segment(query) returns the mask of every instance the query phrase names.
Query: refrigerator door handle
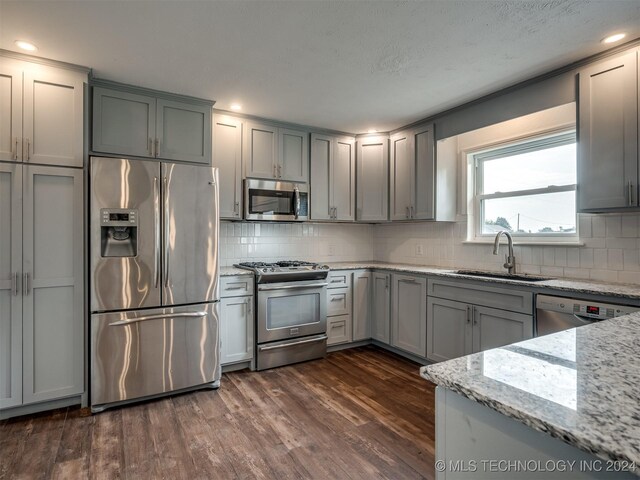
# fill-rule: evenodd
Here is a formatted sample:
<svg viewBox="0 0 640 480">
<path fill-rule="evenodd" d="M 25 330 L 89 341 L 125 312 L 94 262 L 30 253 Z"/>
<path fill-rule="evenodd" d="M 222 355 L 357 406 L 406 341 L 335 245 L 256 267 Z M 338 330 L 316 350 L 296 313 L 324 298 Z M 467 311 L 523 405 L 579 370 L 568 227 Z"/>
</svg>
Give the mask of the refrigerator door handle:
<svg viewBox="0 0 640 480">
<path fill-rule="evenodd" d="M 171 313 L 168 314 L 152 315 L 133 318 L 122 320 L 110 323 L 109 326 L 121 326 L 143 321 L 154 320 L 158 320 L 180 318 L 201 318 L 207 316 L 207 312 L 203 311 L 197 312 Z"/>
<path fill-rule="evenodd" d="M 158 288 L 160 276 L 160 257 L 161 253 L 160 236 L 160 232 L 159 191 L 158 177 L 154 177 L 154 231 L 155 249 L 156 249 L 154 257 L 154 280 L 155 288 Z"/>
<path fill-rule="evenodd" d="M 164 206 L 165 210 L 164 215 L 164 237 L 163 241 L 164 251 L 164 273 L 165 287 L 169 288 L 169 248 L 168 244 L 169 236 L 169 227 L 170 223 L 169 218 L 169 211 L 168 184 L 168 180 L 166 176 L 164 178 Z"/>
</svg>

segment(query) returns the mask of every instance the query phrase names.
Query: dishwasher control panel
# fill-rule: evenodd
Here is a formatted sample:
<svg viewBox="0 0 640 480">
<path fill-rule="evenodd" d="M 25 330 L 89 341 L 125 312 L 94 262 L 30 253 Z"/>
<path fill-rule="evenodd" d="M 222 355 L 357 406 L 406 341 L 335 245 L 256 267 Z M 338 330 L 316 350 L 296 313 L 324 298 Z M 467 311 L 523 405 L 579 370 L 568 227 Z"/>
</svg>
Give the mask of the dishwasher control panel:
<svg viewBox="0 0 640 480">
<path fill-rule="evenodd" d="M 640 307 L 624 306 L 560 297 L 555 297 L 544 295 L 538 295 L 536 301 L 536 308 L 555 312 L 572 314 L 597 320 L 604 320 L 628 314 L 633 312 L 640 311 Z"/>
</svg>

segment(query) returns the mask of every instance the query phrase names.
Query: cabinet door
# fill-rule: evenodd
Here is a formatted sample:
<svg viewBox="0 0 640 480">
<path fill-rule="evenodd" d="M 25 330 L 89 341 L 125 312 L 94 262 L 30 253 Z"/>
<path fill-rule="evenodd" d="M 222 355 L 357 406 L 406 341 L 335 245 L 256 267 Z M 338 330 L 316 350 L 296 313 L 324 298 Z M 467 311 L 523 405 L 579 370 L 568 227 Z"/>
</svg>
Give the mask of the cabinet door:
<svg viewBox="0 0 640 480">
<path fill-rule="evenodd" d="M 215 114 L 213 122 L 213 166 L 219 169 L 219 195 L 220 217 L 224 219 L 241 219 L 242 205 L 242 121 L 236 118 Z"/>
<path fill-rule="evenodd" d="M 351 315 L 345 314 L 346 315 L 335 316 L 327 318 L 327 346 L 351 342 Z"/>
<path fill-rule="evenodd" d="M 333 185 L 331 179 L 331 166 L 333 161 L 334 149 L 333 150 L 334 141 L 333 137 L 311 133 L 310 181 L 310 211 L 312 220 L 329 220 L 332 216 L 333 211 L 332 194 Z"/>
<path fill-rule="evenodd" d="M 253 123 L 247 123 L 244 133 L 243 150 L 243 159 L 246 177 L 265 178 L 270 179 L 277 178 L 277 144 L 278 128 L 269 125 Z"/>
<path fill-rule="evenodd" d="M 406 131 L 392 136 L 390 140 L 390 220 L 406 220 L 411 218 L 411 208 L 413 204 L 412 197 L 412 162 L 410 144 L 410 136 Z"/>
<path fill-rule="evenodd" d="M 434 132 L 433 125 L 429 125 L 413 131 L 411 143 L 412 156 L 411 193 L 413 206 L 412 211 L 412 219 L 421 219 L 419 220 L 432 219 L 435 217 L 435 151 Z"/>
<path fill-rule="evenodd" d="M 353 328 L 353 341 L 358 341 L 371 338 L 371 321 L 370 317 L 372 313 L 371 304 L 372 273 L 367 271 L 362 272 L 354 272 L 353 279 L 353 314 L 352 318 Z"/>
<path fill-rule="evenodd" d="M 390 274 L 374 272 L 372 275 L 373 287 L 372 316 L 372 338 L 384 343 L 389 344 L 390 338 Z"/>
<path fill-rule="evenodd" d="M 638 95 L 637 79 L 638 75 L 636 51 L 590 66 L 579 73 L 579 110 L 578 175 L 578 193 L 579 209 L 583 211 L 625 207 L 638 205 Z"/>
<path fill-rule="evenodd" d="M 23 135 L 25 139 L 23 146 L 23 160 L 29 163 L 82 167 L 84 159 L 84 81 L 87 75 L 40 65 L 25 68 L 23 102 Z"/>
<path fill-rule="evenodd" d="M 471 305 L 465 303 L 430 297 L 427 302 L 427 359 L 437 362 L 449 360 L 471 353 L 472 345 Z"/>
<path fill-rule="evenodd" d="M 384 221 L 388 219 L 388 139 L 384 137 L 373 137 L 363 139 L 358 141 L 357 160 L 357 221 Z"/>
<path fill-rule="evenodd" d="M 154 157 L 154 144 L 156 136 L 156 99 L 153 97 L 95 87 L 93 91 L 93 130 L 92 151 L 144 157 Z"/>
<path fill-rule="evenodd" d="M 207 164 L 211 164 L 211 121 L 212 113 L 210 105 L 201 105 L 158 99 L 156 109 L 157 116 L 156 129 L 157 145 L 156 156 L 164 159 Z"/>
<path fill-rule="evenodd" d="M 278 147 L 279 151 L 278 172 L 278 177 L 282 180 L 286 181 L 307 183 L 309 180 L 309 161 L 308 132 L 288 129 L 279 128 L 278 131 Z"/>
<path fill-rule="evenodd" d="M 334 218 L 341 221 L 355 221 L 356 197 L 356 179 L 355 142 L 353 138 L 346 137 L 336 139 L 334 146 L 334 153 L 331 178 L 334 213 Z"/>
<path fill-rule="evenodd" d="M 221 351 L 221 365 L 229 364 L 253 359 L 254 337 L 253 304 L 253 296 L 242 297 L 224 298 L 221 301 L 221 319 L 220 323 Z"/>
<path fill-rule="evenodd" d="M 23 73 L 21 69 L 9 62 L 4 59 L 0 67 L 0 161 L 22 161 L 22 101 Z"/>
<path fill-rule="evenodd" d="M 23 325 L 24 347 L 23 363 L 24 371 L 23 399 L 25 404 L 83 393 L 85 331 L 84 327 L 83 230 L 83 170 L 36 166 L 29 166 L 24 168 L 23 293 Z"/>
<path fill-rule="evenodd" d="M 473 352 L 478 352 L 493 348 L 495 348 L 532 338 L 533 334 L 533 316 L 484 307 L 477 306 L 473 306 Z"/>
<path fill-rule="evenodd" d="M 396 347 L 422 357 L 426 357 L 427 328 L 426 324 L 427 318 L 426 304 L 427 296 L 427 282 L 425 278 L 393 274 L 393 283 L 392 299 L 393 305 L 391 319 L 392 331 L 391 344 Z"/>
<path fill-rule="evenodd" d="M 22 293 L 21 289 L 22 257 L 22 166 L 15 164 L 0 164 L 0 234 L 0 409 L 20 405 L 22 401 Z"/>
</svg>

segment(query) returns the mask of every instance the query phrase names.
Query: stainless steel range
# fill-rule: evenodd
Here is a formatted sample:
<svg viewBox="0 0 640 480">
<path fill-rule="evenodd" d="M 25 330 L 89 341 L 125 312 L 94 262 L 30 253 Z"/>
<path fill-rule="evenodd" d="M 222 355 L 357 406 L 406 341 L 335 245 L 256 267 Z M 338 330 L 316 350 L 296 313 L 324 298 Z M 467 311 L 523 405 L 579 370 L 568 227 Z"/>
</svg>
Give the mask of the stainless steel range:
<svg viewBox="0 0 640 480">
<path fill-rule="evenodd" d="M 285 261 L 273 263 L 254 262 L 237 264 L 236 267 L 251 270 L 255 275 L 257 296 L 256 301 L 256 349 L 257 369 L 261 370 L 322 357 L 326 355 L 326 292 L 329 267 L 313 263 L 297 261 Z"/>
</svg>

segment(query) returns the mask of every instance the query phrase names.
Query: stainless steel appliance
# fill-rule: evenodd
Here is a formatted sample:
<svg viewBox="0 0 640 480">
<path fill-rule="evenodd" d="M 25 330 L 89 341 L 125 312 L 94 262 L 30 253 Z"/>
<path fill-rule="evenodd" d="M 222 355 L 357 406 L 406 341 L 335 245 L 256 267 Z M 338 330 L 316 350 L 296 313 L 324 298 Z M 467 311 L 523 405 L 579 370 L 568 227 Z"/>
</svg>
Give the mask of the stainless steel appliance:
<svg viewBox="0 0 640 480">
<path fill-rule="evenodd" d="M 220 378 L 218 320 L 218 241 L 219 225 L 217 168 L 150 161 L 92 157 L 90 161 L 91 189 L 90 195 L 91 319 L 91 406 L 94 413 L 115 404 L 202 386 L 218 387 Z"/>
<path fill-rule="evenodd" d="M 536 302 L 536 336 L 540 336 L 613 318 L 634 312 L 640 311 L 640 307 L 625 306 L 568 298 L 543 295 L 537 295 Z"/>
<path fill-rule="evenodd" d="M 274 221 L 302 221 L 308 219 L 308 188 L 306 184 L 300 184 L 267 180 L 247 179 L 245 183 L 245 220 Z"/>
<path fill-rule="evenodd" d="M 257 297 L 256 336 L 257 341 L 256 348 L 257 369 L 261 370 L 322 357 L 326 355 L 327 328 L 326 311 L 326 296 L 328 267 L 311 263 L 294 261 L 290 262 L 264 263 L 240 263 L 237 267 L 251 270 L 255 273 Z"/>
</svg>

